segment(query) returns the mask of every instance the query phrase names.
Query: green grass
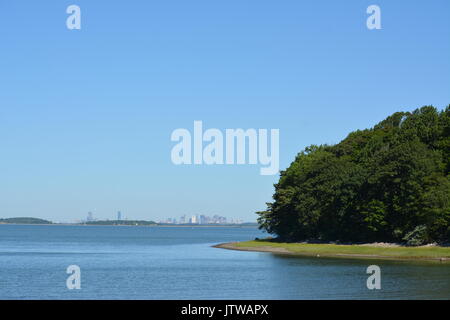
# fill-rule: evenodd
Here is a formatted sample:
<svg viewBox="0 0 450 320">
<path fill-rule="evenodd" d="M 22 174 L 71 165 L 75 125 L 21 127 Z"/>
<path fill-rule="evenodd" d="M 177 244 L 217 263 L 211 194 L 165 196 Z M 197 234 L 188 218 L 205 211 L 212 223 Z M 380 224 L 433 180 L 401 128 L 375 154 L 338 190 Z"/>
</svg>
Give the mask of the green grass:
<svg viewBox="0 0 450 320">
<path fill-rule="evenodd" d="M 293 254 L 313 256 L 325 256 L 333 257 L 343 255 L 353 255 L 358 258 L 360 255 L 367 256 L 371 256 L 375 258 L 414 259 L 450 259 L 450 247 L 391 247 L 387 248 L 379 247 L 356 245 L 317 244 L 291 243 L 284 243 L 267 240 L 257 240 L 253 241 L 240 242 L 232 245 L 237 248 L 246 248 L 250 249 L 254 248 L 256 252 L 259 247 L 264 247 L 281 248 L 286 250 Z"/>
</svg>

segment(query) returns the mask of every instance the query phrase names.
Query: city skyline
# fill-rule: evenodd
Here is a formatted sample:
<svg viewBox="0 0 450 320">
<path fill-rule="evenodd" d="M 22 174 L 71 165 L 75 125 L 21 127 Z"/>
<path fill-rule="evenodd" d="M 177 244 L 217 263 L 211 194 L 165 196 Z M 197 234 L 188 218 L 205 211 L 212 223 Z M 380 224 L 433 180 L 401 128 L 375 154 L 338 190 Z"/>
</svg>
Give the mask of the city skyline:
<svg viewBox="0 0 450 320">
<path fill-rule="evenodd" d="M 208 215 L 204 214 L 185 214 L 178 217 L 180 218 L 169 217 L 157 219 L 143 219 L 149 221 L 154 221 L 158 223 L 167 224 L 198 224 L 205 225 L 209 224 L 213 225 L 228 224 L 256 223 L 256 221 L 245 221 L 240 218 L 228 217 L 217 214 Z M 91 211 L 87 211 L 87 216 L 83 219 L 78 219 L 72 222 L 89 222 L 102 220 L 111 221 L 119 221 L 136 220 L 136 219 L 128 217 L 122 215 L 122 211 L 120 210 L 116 212 L 116 218 L 112 217 L 101 217 L 103 218 L 96 217 L 95 213 Z M 71 221 L 57 221 L 60 222 L 69 222 Z"/>
<path fill-rule="evenodd" d="M 163 219 L 157 222 L 161 223 L 170 224 L 198 224 L 202 225 L 227 224 L 241 224 L 245 222 L 241 219 L 230 218 L 215 214 L 212 216 L 201 214 L 195 214 L 193 215 L 183 215 L 179 217 L 179 219 L 175 218 L 171 218 Z"/>
</svg>

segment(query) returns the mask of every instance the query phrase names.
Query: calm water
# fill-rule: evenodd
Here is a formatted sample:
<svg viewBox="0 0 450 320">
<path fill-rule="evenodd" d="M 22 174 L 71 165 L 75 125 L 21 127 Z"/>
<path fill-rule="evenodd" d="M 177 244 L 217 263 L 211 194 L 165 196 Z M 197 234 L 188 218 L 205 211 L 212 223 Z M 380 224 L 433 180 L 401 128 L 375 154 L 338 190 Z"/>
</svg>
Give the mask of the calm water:
<svg viewBox="0 0 450 320">
<path fill-rule="evenodd" d="M 441 264 L 419 264 L 387 262 L 313 258 L 289 258 L 263 253 L 233 251 L 211 248 L 216 243 L 254 239 L 265 235 L 254 228 L 238 228 L 216 227 L 201 228 L 179 227 L 110 227 L 0 225 L 0 299 L 385 299 L 450 299 L 450 266 Z M 371 291 L 366 288 L 366 269 L 369 264 L 378 264 L 382 271 L 382 290 Z M 66 267 L 74 264 L 81 268 L 81 290 L 67 290 L 66 285 Z"/>
</svg>

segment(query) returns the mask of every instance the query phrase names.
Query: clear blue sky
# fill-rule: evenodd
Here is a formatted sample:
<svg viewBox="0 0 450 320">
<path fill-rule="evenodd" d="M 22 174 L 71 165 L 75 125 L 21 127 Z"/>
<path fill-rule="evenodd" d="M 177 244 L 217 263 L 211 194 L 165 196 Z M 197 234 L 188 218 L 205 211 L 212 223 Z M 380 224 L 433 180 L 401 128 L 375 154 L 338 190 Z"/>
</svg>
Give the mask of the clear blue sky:
<svg viewBox="0 0 450 320">
<path fill-rule="evenodd" d="M 33 216 L 59 221 L 72 221 L 85 218 L 89 210 L 98 218 L 114 218 L 118 209 L 128 219 L 156 219 L 196 214 L 219 214 L 249 221 L 257 219 L 254 212 L 265 208 L 265 202 L 270 201 L 277 176 L 260 176 L 258 166 L 174 166 L 170 160 L 171 132 L 177 128 L 192 128 L 193 120 L 202 120 L 206 128 L 280 128 L 280 161 L 282 169 L 286 168 L 301 149 L 310 144 L 337 143 L 351 131 L 372 126 L 393 112 L 430 104 L 442 108 L 450 103 L 450 6 L 449 0 L 411 1 L 226 0 L 122 1 L 30 1 L 16 0 L 0 2 L 0 217 Z M 82 14 L 82 30 L 66 29 L 66 7 L 72 4 L 80 5 Z M 381 7 L 382 30 L 368 30 L 366 26 L 366 7 L 375 3 Z"/>
</svg>

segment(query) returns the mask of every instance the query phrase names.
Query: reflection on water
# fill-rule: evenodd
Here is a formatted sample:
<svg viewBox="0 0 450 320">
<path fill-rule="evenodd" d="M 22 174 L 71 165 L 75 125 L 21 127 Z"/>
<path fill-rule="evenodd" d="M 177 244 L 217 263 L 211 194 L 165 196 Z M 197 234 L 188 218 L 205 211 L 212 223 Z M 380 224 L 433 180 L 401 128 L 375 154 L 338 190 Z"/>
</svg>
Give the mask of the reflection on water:
<svg viewBox="0 0 450 320">
<path fill-rule="evenodd" d="M 277 273 L 279 276 L 278 281 L 285 283 L 284 298 L 289 300 L 289 295 L 295 295 L 295 288 L 302 288 L 307 298 L 334 299 L 338 298 L 343 299 L 450 299 L 450 265 L 437 262 L 415 262 L 383 260 L 361 260 L 333 258 L 299 258 L 287 256 L 272 255 L 272 260 L 278 269 L 284 269 L 284 272 Z M 381 269 L 381 290 L 367 290 L 366 282 L 369 275 L 365 271 L 369 265 L 378 265 Z"/>
<path fill-rule="evenodd" d="M 297 258 L 266 253 L 234 251 L 212 248 L 211 245 L 223 242 L 247 240 L 265 236 L 255 228 L 240 228 L 218 227 L 199 228 L 181 227 L 38 226 L 0 225 L 0 299 L 7 299 L 448 299 L 450 295 L 450 268 L 448 264 L 314 258 Z M 366 286 L 366 267 L 374 263 L 382 268 L 382 290 L 368 290 Z M 81 267 L 81 290 L 67 290 L 66 285 L 66 267 L 73 264 Z"/>
</svg>

